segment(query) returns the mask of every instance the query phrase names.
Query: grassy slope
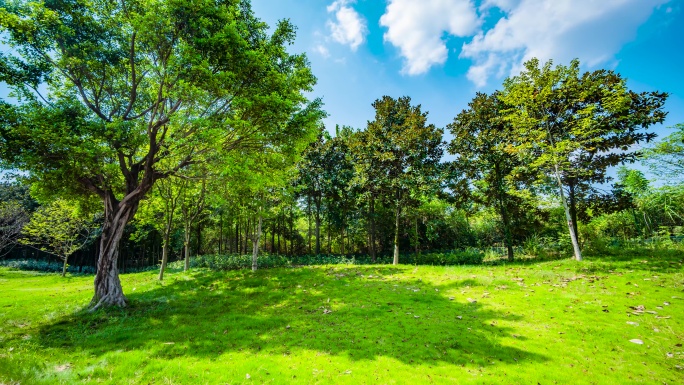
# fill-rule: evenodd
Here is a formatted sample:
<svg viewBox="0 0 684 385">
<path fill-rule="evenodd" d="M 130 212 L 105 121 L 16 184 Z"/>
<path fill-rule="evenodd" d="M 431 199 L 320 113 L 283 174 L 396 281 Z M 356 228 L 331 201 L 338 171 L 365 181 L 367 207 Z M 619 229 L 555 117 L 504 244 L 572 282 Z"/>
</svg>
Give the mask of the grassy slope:
<svg viewBox="0 0 684 385">
<path fill-rule="evenodd" d="M 334 266 L 257 271 L 170 273 L 162 285 L 152 272 L 123 275 L 122 281 L 132 305 L 126 309 L 86 313 L 81 310 L 90 298 L 92 277 L 72 277 L 0 270 L 0 383 L 148 383 L 171 384 L 282 383 L 555 383 L 681 383 L 684 373 L 684 278 L 680 255 L 658 262 L 596 260 L 579 263 L 568 261 L 490 267 Z M 639 305 L 658 313 L 635 315 L 630 307 Z M 643 339 L 644 345 L 631 344 L 630 339 Z"/>
</svg>

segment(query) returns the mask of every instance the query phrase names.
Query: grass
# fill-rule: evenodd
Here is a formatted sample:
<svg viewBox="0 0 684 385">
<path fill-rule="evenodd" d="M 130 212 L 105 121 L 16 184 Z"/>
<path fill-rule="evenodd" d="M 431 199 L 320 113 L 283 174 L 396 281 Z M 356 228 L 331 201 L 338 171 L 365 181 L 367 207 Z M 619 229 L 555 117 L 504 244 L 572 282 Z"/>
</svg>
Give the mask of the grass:
<svg viewBox="0 0 684 385">
<path fill-rule="evenodd" d="M 84 309 L 92 294 L 92 278 L 0 269 L 0 384 L 54 384 L 63 383 L 142 384 L 335 383 L 364 384 L 464 383 L 549 384 L 681 383 L 684 373 L 684 278 L 681 254 L 671 253 L 659 257 L 597 258 L 579 263 L 568 260 L 488 266 L 328 266 L 267 269 L 256 272 L 195 270 L 188 273 L 171 271 L 163 283 L 156 281 L 155 271 L 121 275 L 124 288 L 131 303 L 130 307 L 87 313 Z M 632 338 L 643 340 L 642 346 L 631 342 Z"/>
</svg>

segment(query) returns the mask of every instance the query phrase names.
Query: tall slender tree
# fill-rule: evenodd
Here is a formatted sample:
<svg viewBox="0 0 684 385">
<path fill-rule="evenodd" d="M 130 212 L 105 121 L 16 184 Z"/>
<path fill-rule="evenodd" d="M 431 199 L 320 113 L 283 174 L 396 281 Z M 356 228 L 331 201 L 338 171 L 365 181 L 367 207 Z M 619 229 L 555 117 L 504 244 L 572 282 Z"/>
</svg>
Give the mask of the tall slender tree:
<svg viewBox="0 0 684 385">
<path fill-rule="evenodd" d="M 361 140 L 364 144 L 361 148 L 363 152 L 359 159 L 365 160 L 362 171 L 371 176 L 366 179 L 368 183 L 377 183 L 384 191 L 384 198 L 394 208 L 394 219 L 393 264 L 399 264 L 400 219 L 403 208 L 417 206 L 417 199 L 425 189 L 435 186 L 439 173 L 439 163 L 443 153 L 442 130 L 427 122 L 427 112 L 422 112 L 420 105 L 411 105 L 411 99 L 407 96 L 396 99 L 385 96 L 372 104 L 376 111 L 374 120 L 369 122 L 366 130 L 361 136 Z M 377 189 L 372 187 L 373 192 Z"/>
<path fill-rule="evenodd" d="M 469 108 L 456 116 L 453 122 L 447 126 L 453 136 L 448 148 L 449 153 L 457 157 L 452 163 L 459 174 L 467 178 L 471 187 L 477 190 L 480 194 L 469 194 L 471 199 L 481 197 L 481 201 L 486 205 L 496 207 L 501 219 L 508 259 L 514 259 L 511 215 L 517 202 L 509 192 L 516 188 L 511 181 L 511 173 L 521 163 L 515 156 L 511 156 L 510 149 L 515 144 L 510 123 L 503 118 L 503 114 L 507 107 L 499 98 L 497 93 L 490 95 L 479 93 L 469 104 Z"/>
<path fill-rule="evenodd" d="M 659 92 L 636 93 L 628 89 L 625 80 L 612 71 L 601 70 L 580 74 L 579 61 L 574 59 L 569 66 L 558 65 L 554 67 L 551 61 L 540 66 L 539 60 L 533 59 L 524 64 L 524 70 L 518 75 L 506 80 L 499 98 L 510 107 L 505 114 L 519 140 L 514 149 L 525 161 L 525 168 L 537 172 L 540 181 L 551 175 L 555 181 L 564 209 L 574 253 L 575 260 L 582 260 L 577 234 L 577 227 L 567 196 L 568 180 L 594 181 L 598 173 L 603 174 L 608 166 L 617 164 L 632 156 L 628 153 L 615 154 L 620 151 L 629 151 L 632 145 L 642 140 L 649 140 L 653 136 L 638 131 L 664 120 L 666 113 L 661 109 L 668 94 Z"/>
</svg>

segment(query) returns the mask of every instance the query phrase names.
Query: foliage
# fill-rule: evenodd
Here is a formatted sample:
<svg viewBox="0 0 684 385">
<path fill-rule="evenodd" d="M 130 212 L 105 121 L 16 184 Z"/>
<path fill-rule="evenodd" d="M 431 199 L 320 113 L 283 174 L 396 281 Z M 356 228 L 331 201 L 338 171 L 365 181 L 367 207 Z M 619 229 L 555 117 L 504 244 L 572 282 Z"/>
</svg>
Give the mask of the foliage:
<svg viewBox="0 0 684 385">
<path fill-rule="evenodd" d="M 568 226 L 576 259 L 582 259 L 577 238 L 577 222 L 575 202 L 577 188 L 588 183 L 605 181 L 605 172 L 607 167 L 635 159 L 636 154 L 629 149 L 636 143 L 652 139 L 655 135 L 638 131 L 664 120 L 666 113 L 661 109 L 668 94 L 659 92 L 636 93 L 627 89 L 625 80 L 612 71 L 602 70 L 580 74 L 579 61 L 573 60 L 569 66 L 558 65 L 554 68 L 551 60 L 540 67 L 540 60 L 532 59 L 525 63 L 521 73 L 506 80 L 499 98 L 510 107 L 506 114 L 506 120 L 510 122 L 518 141 L 512 148 L 525 161 L 520 169 L 537 173 L 537 181 L 542 182 L 552 175 L 557 183 L 557 188 L 566 212 Z M 569 203 L 565 197 L 565 186 L 569 189 Z"/>
<path fill-rule="evenodd" d="M 209 1 L 147 0 L 115 2 L 78 2 L 4 2 L 0 10 L 0 29 L 4 42 L 12 50 L 0 56 L 0 80 L 6 83 L 18 100 L 18 105 L 0 102 L 0 158 L 6 166 L 26 172 L 47 191 L 64 192 L 69 195 L 93 194 L 99 196 L 105 208 L 99 265 L 112 271 L 99 271 L 95 284 L 94 306 L 112 305 L 125 306 L 125 298 L 117 276 L 118 245 L 125 225 L 134 217 L 140 201 L 151 191 L 156 181 L 173 175 L 193 164 L 221 162 L 223 154 L 236 150 L 278 149 L 307 135 L 307 125 L 301 123 L 321 116 L 319 100 L 309 104 L 304 95 L 316 83 L 305 55 L 289 54 L 286 47 L 295 39 L 295 26 L 283 19 L 270 33 L 267 25 L 254 16 L 248 1 Z"/>
<path fill-rule="evenodd" d="M 28 221 L 29 215 L 23 207 L 17 201 L 0 201 L 0 258 L 16 243 L 20 236 L 24 226 Z"/>
<path fill-rule="evenodd" d="M 451 183 L 458 188 L 453 193 L 459 195 L 461 200 L 465 199 L 489 207 L 495 207 L 500 217 L 509 259 L 513 260 L 513 238 L 515 219 L 534 209 L 515 192 L 519 189 L 520 177 L 515 178 L 512 172 L 522 165 L 520 157 L 512 156 L 512 147 L 516 142 L 510 123 L 504 119 L 504 114 L 509 107 L 503 103 L 497 93 L 490 95 L 478 93 L 468 105 L 468 109 L 464 110 L 455 117 L 453 122 L 447 126 L 453 136 L 448 148 L 449 153 L 457 157 L 451 164 L 460 178 L 465 179 L 460 183 Z"/>
<path fill-rule="evenodd" d="M 684 124 L 680 123 L 671 128 L 675 131 L 660 141 L 645 149 L 643 153 L 643 160 L 649 167 L 652 172 L 665 180 L 671 181 L 682 181 L 682 177 L 684 173 Z"/>
<path fill-rule="evenodd" d="M 30 220 L 23 228 L 22 232 L 24 236 L 22 243 L 38 246 L 42 250 L 50 253 L 63 260 L 63 275 L 65 275 L 68 267 L 68 258 L 75 252 L 83 247 L 87 242 L 92 241 L 91 234 L 97 224 L 85 213 L 79 212 L 79 207 L 71 202 L 61 199 L 57 199 L 49 204 L 42 206 L 32 214 Z"/>
<path fill-rule="evenodd" d="M 375 119 L 369 122 L 366 130 L 359 133 L 352 148 L 357 176 L 356 183 L 368 198 L 374 201 L 377 197 L 395 210 L 394 239 L 394 264 L 398 263 L 399 251 L 400 217 L 402 210 L 417 206 L 419 198 L 424 194 L 431 194 L 439 188 L 439 164 L 443 153 L 442 138 L 443 130 L 427 123 L 427 112 L 422 112 L 420 105 L 412 106 L 410 97 L 405 96 L 395 99 L 385 96 L 372 104 L 375 109 Z M 375 213 L 370 213 L 371 219 Z"/>
</svg>

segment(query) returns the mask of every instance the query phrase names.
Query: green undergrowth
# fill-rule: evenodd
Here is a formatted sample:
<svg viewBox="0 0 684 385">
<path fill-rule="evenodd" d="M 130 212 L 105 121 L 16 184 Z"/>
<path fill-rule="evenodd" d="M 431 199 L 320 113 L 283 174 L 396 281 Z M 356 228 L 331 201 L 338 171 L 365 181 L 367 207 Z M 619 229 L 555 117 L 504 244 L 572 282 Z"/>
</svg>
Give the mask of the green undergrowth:
<svg viewBox="0 0 684 385">
<path fill-rule="evenodd" d="M 679 384 L 684 375 L 684 278 L 681 253 L 631 257 L 593 257 L 581 263 L 567 260 L 487 266 L 333 265 L 273 268 L 252 272 L 244 270 L 214 271 L 202 267 L 185 272 L 172 269 L 160 283 L 153 271 L 121 275 L 130 305 L 123 309 L 105 309 L 89 314 L 85 308 L 92 295 L 92 276 L 69 276 L 0 269 L 0 384 L 236 384 L 264 383 L 339 384 L 494 383 Z"/>
<path fill-rule="evenodd" d="M 377 257 L 374 262 L 369 256 L 355 256 L 333 255 L 313 255 L 291 256 L 260 253 L 258 263 L 261 268 L 271 268 L 301 266 L 334 265 L 365 265 L 392 264 L 392 256 L 385 255 Z M 401 264 L 442 266 L 471 265 L 482 264 L 485 256 L 485 252 L 475 249 L 469 249 L 462 251 L 412 253 L 400 255 Z M 190 262 L 192 268 L 207 268 L 213 270 L 232 270 L 249 269 L 252 265 L 252 255 L 226 254 L 228 255 L 204 255 L 193 257 Z M 170 264 L 171 268 L 183 268 L 184 261 L 177 261 Z"/>
</svg>

